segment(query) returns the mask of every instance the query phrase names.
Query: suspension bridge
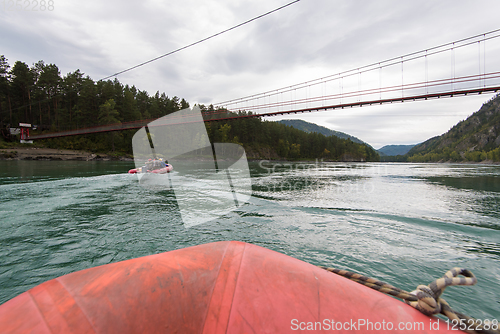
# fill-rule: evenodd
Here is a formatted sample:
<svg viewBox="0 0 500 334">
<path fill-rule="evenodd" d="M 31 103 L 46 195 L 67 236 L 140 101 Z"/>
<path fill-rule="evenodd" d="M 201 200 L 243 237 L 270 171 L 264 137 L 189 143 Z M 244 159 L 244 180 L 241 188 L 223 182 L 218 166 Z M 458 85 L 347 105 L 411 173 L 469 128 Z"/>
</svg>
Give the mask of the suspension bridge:
<svg viewBox="0 0 500 334">
<path fill-rule="evenodd" d="M 332 75 L 248 96 L 216 103 L 217 110 L 203 113 L 205 122 L 256 117 L 264 117 L 385 104 L 390 103 L 425 100 L 498 92 L 500 88 L 500 29 L 382 61 Z M 139 120 L 133 122 L 104 125 L 81 129 L 31 135 L 25 138 L 29 140 L 43 139 L 115 131 L 120 131 L 141 128 L 154 120 Z M 186 118 L 179 118 L 179 124 L 192 122 Z"/>
</svg>

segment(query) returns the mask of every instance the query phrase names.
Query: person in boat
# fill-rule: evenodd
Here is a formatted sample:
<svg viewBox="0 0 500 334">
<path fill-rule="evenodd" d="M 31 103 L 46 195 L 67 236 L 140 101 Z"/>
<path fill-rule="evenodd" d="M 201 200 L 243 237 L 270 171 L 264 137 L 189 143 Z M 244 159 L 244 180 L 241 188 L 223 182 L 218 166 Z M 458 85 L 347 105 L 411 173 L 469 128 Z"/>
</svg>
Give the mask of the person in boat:
<svg viewBox="0 0 500 334">
<path fill-rule="evenodd" d="M 152 159 L 149 159 L 145 164 L 145 168 L 148 172 L 149 171 L 153 170 L 153 163 Z"/>
<path fill-rule="evenodd" d="M 144 167 L 142 167 L 140 172 L 144 173 L 147 172 L 152 172 L 152 171 L 165 168 L 169 166 L 169 164 L 164 162 L 162 158 L 158 159 L 154 158 L 156 159 L 150 159 L 146 162 Z"/>
<path fill-rule="evenodd" d="M 164 162 L 163 161 L 161 157 L 159 160 L 155 159 L 149 159 L 145 166 L 146 168 L 146 170 L 151 171 L 163 168 L 164 168 L 168 165 Z"/>
</svg>

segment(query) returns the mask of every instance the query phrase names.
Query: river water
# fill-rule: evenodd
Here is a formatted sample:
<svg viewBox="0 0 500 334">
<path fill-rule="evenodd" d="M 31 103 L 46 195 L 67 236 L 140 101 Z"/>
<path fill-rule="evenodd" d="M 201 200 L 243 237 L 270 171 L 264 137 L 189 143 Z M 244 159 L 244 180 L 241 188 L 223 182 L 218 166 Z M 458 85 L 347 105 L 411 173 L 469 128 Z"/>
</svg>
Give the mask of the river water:
<svg viewBox="0 0 500 334">
<path fill-rule="evenodd" d="M 0 161 L 0 304 L 42 282 L 74 271 L 137 257 L 215 241 L 238 240 L 253 243 L 312 263 L 356 271 L 410 291 L 420 284 L 427 284 L 454 267 L 463 267 L 472 271 L 478 279 L 478 284 L 472 287 L 448 287 L 442 296 L 454 309 L 480 319 L 500 319 L 500 166 L 455 164 L 309 163 L 291 164 L 261 161 L 250 163 L 253 194 L 248 203 L 212 221 L 187 228 L 183 224 L 174 193 L 170 191 L 152 191 L 140 186 L 136 177 L 125 173 L 134 163 L 123 162 L 28 161 Z"/>
</svg>

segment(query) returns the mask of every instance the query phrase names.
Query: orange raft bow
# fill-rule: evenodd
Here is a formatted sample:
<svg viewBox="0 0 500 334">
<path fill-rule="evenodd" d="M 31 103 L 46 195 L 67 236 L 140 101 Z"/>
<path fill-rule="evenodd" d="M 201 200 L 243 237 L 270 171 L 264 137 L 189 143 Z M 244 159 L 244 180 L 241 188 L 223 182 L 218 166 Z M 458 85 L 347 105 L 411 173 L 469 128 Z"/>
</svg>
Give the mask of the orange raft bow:
<svg viewBox="0 0 500 334">
<path fill-rule="evenodd" d="M 285 255 L 254 245 L 241 242 L 230 241 L 207 244 L 110 264 L 76 272 L 46 282 L 35 287 L 0 306 L 0 328 L 3 333 L 233 333 L 288 333 L 302 330 L 320 332 L 368 332 L 457 333 L 446 322 L 423 314 L 400 301 L 340 276 L 334 275 L 320 268 Z"/>
</svg>

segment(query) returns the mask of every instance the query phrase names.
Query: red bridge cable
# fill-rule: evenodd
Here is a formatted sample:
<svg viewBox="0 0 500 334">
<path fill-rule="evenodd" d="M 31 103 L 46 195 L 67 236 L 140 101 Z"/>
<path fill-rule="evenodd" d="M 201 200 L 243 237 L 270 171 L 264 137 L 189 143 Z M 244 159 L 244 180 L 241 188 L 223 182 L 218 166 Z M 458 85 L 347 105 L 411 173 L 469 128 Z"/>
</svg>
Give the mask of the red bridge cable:
<svg viewBox="0 0 500 334">
<path fill-rule="evenodd" d="M 274 103 L 255 104 L 251 106 L 243 107 L 236 109 L 227 109 L 230 111 L 250 111 L 267 108 L 311 102 L 320 102 L 324 99 L 334 99 L 354 97 L 373 94 L 392 92 L 401 90 L 403 88 L 405 91 L 423 88 L 443 86 L 453 84 L 479 81 L 484 79 L 488 80 L 498 78 L 500 78 L 500 72 L 494 72 L 490 73 L 467 76 L 443 79 L 413 83 L 379 88 L 375 88 L 363 90 L 359 90 L 345 93 L 334 94 L 330 95 L 283 101 Z M 448 91 L 444 91 L 441 93 L 452 93 L 453 89 Z"/>
<path fill-rule="evenodd" d="M 500 37 L 500 34 L 492 36 L 486 38 L 485 36 L 493 34 L 500 31 L 500 28 L 492 31 L 445 44 L 427 49 L 414 52 L 405 55 L 392 58 L 353 69 L 338 73 L 315 79 L 288 86 L 283 87 L 243 97 L 224 101 L 214 104 L 217 105 L 228 105 L 252 100 L 256 98 L 260 98 L 275 95 L 284 92 L 288 92 L 294 89 L 300 89 L 308 86 L 320 84 L 325 82 L 338 80 L 342 78 L 372 71 L 376 69 L 388 67 L 393 65 L 400 64 L 402 58 L 407 58 L 402 61 L 405 62 L 448 51 L 453 48 L 456 49 L 474 44 L 479 42 L 483 42 Z M 480 40 L 475 40 L 458 46 L 454 44 L 477 38 L 482 36 L 485 37 Z M 428 51 L 443 48 L 442 47 L 451 45 L 453 47 L 428 53 Z M 411 58 L 406 57 L 415 56 Z"/>
</svg>

